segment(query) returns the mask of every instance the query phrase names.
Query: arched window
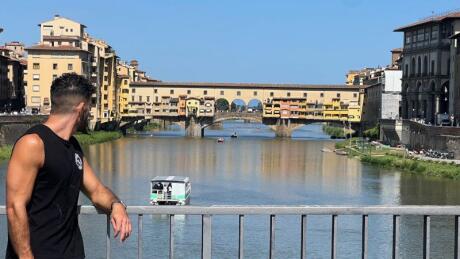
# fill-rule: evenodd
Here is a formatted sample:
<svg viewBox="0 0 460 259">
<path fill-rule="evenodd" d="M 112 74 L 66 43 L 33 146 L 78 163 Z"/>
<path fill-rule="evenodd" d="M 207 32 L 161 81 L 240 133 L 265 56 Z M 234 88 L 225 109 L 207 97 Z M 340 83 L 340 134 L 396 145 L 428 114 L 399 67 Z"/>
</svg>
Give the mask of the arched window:
<svg viewBox="0 0 460 259">
<path fill-rule="evenodd" d="M 430 71 L 432 77 L 433 75 L 434 77 L 435 69 L 435 62 L 433 59 L 431 62 L 431 73 Z"/>
<path fill-rule="evenodd" d="M 421 76 L 421 70 L 422 72 L 421 68 L 422 64 L 421 59 L 421 57 L 418 57 L 417 72 L 417 76 Z"/>
<path fill-rule="evenodd" d="M 412 58 L 411 65 L 411 69 L 410 67 L 411 72 L 410 75 L 413 76 L 415 75 L 415 58 Z"/>
<path fill-rule="evenodd" d="M 423 75 L 426 76 L 428 72 L 428 60 L 427 56 L 424 57 L 423 66 Z"/>
</svg>

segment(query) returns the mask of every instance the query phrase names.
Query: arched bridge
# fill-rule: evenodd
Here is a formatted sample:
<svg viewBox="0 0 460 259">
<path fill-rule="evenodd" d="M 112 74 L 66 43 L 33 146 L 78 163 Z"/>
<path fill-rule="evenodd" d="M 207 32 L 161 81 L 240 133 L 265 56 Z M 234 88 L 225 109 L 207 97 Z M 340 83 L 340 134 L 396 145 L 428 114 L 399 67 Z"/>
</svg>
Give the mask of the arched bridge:
<svg viewBox="0 0 460 259">
<path fill-rule="evenodd" d="M 261 112 L 251 112 L 253 113 L 247 112 L 216 112 L 213 119 L 212 123 L 208 124 L 202 126 L 202 128 L 206 128 L 212 125 L 213 124 L 225 121 L 232 120 L 242 120 L 259 123 L 263 123 L 263 117 Z"/>
</svg>

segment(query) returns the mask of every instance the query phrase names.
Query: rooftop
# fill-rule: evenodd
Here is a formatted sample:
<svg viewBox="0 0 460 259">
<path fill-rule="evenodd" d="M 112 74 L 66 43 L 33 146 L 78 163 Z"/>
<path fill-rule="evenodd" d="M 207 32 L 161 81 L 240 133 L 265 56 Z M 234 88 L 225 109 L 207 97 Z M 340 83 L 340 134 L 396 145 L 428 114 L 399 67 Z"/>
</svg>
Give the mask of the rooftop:
<svg viewBox="0 0 460 259">
<path fill-rule="evenodd" d="M 402 32 L 406 30 L 414 27 L 431 23 L 438 23 L 448 19 L 460 19 L 460 10 L 456 10 L 456 11 L 447 12 L 442 14 L 436 15 L 431 16 L 418 21 L 398 28 L 393 31 L 397 32 Z"/>
<path fill-rule="evenodd" d="M 180 176 L 157 176 L 151 180 L 153 181 L 157 181 L 174 182 L 188 182 L 189 180 L 189 178 L 188 177 Z"/>
<path fill-rule="evenodd" d="M 78 40 L 81 38 L 78 36 L 69 36 L 65 35 L 61 36 L 54 36 L 44 35 L 43 38 L 45 40 Z"/>
<path fill-rule="evenodd" d="M 364 88 L 364 86 L 335 85 L 326 85 L 304 84 L 281 84 L 259 83 L 223 83 L 201 82 L 135 82 L 130 84 L 131 86 L 140 87 L 178 87 L 201 88 L 203 87 L 208 88 L 247 88 L 251 89 L 256 88 L 265 89 L 263 88 L 274 89 L 331 89 L 354 90 Z"/>
<path fill-rule="evenodd" d="M 59 51 L 79 51 L 88 52 L 85 50 L 81 49 L 77 47 L 61 45 L 62 46 L 58 46 L 40 45 L 33 45 L 35 46 L 27 47 L 26 50 L 34 50 Z"/>
</svg>

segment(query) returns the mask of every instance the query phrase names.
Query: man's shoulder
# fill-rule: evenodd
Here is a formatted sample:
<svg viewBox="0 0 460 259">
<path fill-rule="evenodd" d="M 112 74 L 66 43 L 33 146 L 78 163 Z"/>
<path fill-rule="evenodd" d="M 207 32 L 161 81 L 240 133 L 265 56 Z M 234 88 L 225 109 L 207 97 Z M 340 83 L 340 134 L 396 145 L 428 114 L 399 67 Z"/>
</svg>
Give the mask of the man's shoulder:
<svg viewBox="0 0 460 259">
<path fill-rule="evenodd" d="M 19 138 L 15 145 L 15 147 L 20 147 L 18 146 L 25 147 L 34 149 L 37 148 L 42 148 L 44 145 L 42 138 L 36 133 L 28 133 L 30 134 L 26 134 Z"/>
</svg>

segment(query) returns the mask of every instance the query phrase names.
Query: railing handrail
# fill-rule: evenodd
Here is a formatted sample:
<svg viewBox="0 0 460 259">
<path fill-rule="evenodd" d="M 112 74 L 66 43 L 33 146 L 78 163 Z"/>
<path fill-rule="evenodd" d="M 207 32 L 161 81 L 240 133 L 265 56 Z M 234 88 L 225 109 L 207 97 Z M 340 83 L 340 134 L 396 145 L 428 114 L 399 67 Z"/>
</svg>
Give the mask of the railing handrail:
<svg viewBox="0 0 460 259">
<path fill-rule="evenodd" d="M 454 242 L 455 246 L 454 251 L 456 259 L 460 254 L 460 206 L 403 206 L 391 205 L 369 206 L 249 206 L 226 205 L 222 206 L 131 206 L 127 208 L 129 214 L 137 214 L 138 231 L 137 242 L 137 258 L 143 258 L 143 215 L 169 215 L 169 258 L 174 259 L 174 215 L 202 215 L 202 224 L 201 259 L 212 259 L 212 217 L 218 215 L 234 215 L 239 217 L 239 230 L 238 258 L 244 258 L 244 216 L 249 215 L 262 215 L 269 216 L 269 259 L 274 258 L 275 244 L 275 230 L 276 216 L 283 215 L 300 215 L 300 232 L 301 242 L 300 247 L 301 259 L 306 259 L 307 215 L 325 215 L 332 216 L 331 227 L 331 258 L 335 259 L 337 255 L 338 215 L 361 215 L 362 221 L 361 259 L 368 259 L 368 215 L 392 215 L 393 219 L 392 250 L 392 259 L 399 258 L 400 226 L 400 216 L 405 215 L 423 215 L 423 258 L 430 258 L 430 242 L 431 216 L 455 216 Z M 106 215 L 106 258 L 111 259 L 111 237 L 110 216 Z M 92 206 L 79 206 L 79 214 L 106 214 Z M 0 209 L 0 215 L 6 214 L 6 206 L 2 205 Z"/>
<path fill-rule="evenodd" d="M 286 206 L 266 205 L 262 206 L 216 205 L 211 206 L 127 206 L 128 214 L 159 215 L 252 215 L 412 215 L 453 216 L 460 215 L 460 206 L 414 205 L 401 205 L 403 206 L 391 205 L 359 206 L 337 206 L 323 205 L 313 206 L 309 205 L 303 206 Z M 79 214 L 104 214 L 103 210 L 99 210 L 93 206 L 87 205 L 79 206 Z M 0 215 L 6 214 L 6 206 L 0 204 Z"/>
</svg>

